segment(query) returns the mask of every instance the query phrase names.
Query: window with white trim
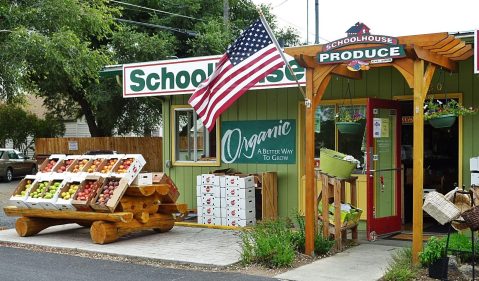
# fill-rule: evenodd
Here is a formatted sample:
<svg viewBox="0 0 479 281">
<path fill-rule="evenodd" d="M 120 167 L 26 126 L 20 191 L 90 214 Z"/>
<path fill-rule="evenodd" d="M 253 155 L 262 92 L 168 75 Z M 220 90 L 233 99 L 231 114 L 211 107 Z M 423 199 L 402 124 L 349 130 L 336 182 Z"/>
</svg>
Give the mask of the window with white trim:
<svg viewBox="0 0 479 281">
<path fill-rule="evenodd" d="M 218 148 L 217 137 L 219 133 L 216 125 L 211 132 L 203 125 L 201 120 L 192 108 L 184 107 L 180 107 L 178 108 L 174 108 L 174 143 L 173 158 L 175 162 L 194 163 L 217 163 Z"/>
</svg>

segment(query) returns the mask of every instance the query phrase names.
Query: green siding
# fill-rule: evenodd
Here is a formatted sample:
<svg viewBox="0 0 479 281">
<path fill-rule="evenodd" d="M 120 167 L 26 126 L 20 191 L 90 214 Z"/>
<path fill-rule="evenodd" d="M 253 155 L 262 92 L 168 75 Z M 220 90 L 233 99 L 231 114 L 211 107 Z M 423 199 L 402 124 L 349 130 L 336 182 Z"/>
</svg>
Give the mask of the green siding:
<svg viewBox="0 0 479 281">
<path fill-rule="evenodd" d="M 189 208 L 196 208 L 196 176 L 204 173 L 208 173 L 217 169 L 232 168 L 243 173 L 257 173 L 269 171 L 276 171 L 278 174 L 278 205 L 279 215 L 283 217 L 287 216 L 291 216 L 298 207 L 298 189 L 297 184 L 298 172 L 297 159 L 295 164 L 222 164 L 221 167 L 200 167 L 196 166 L 188 167 L 183 167 L 179 166 L 173 167 L 167 172 L 174 181 L 180 190 L 181 195 L 179 201 L 188 204 Z M 220 121 L 245 120 L 265 120 L 288 119 L 297 119 L 298 113 L 298 105 L 302 98 L 298 88 L 291 88 L 287 89 L 255 90 L 246 93 L 225 112 L 220 116 Z M 189 96 L 172 96 L 172 105 L 186 105 Z M 165 159 L 171 159 L 171 142 L 165 145 Z M 171 139 L 171 130 L 168 126 L 168 135 L 165 125 L 165 139 Z M 165 104 L 163 108 L 164 112 L 170 111 L 169 104 Z M 165 118 L 166 123 L 170 121 Z"/>
</svg>

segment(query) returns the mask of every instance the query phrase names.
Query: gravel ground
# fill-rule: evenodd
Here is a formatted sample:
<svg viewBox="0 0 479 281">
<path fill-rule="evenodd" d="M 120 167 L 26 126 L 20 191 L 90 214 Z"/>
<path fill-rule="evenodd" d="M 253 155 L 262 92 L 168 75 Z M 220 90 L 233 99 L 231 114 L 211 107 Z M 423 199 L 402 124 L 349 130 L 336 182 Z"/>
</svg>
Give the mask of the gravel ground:
<svg viewBox="0 0 479 281">
<path fill-rule="evenodd" d="M 0 229 L 3 229 L 14 228 L 17 217 L 7 217 L 2 208 L 9 205 L 9 199 L 14 190 L 18 184 L 20 180 L 15 180 L 9 183 L 4 182 L 0 182 L 0 209 L 1 207 L 0 214 Z"/>
</svg>

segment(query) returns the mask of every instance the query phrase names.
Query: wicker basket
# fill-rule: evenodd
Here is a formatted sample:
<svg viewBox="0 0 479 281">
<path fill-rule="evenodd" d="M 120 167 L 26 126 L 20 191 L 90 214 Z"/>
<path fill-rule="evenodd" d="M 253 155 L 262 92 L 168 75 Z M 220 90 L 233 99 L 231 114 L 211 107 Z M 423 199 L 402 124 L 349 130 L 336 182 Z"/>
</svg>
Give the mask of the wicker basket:
<svg viewBox="0 0 479 281">
<path fill-rule="evenodd" d="M 462 217 L 463 217 L 465 222 L 472 231 L 476 231 L 479 230 L 479 206 L 476 206 L 462 213 Z"/>
<path fill-rule="evenodd" d="M 445 196 L 437 192 L 429 192 L 426 196 L 423 207 L 423 210 L 436 220 L 443 225 L 459 217 L 461 213 L 459 208 L 451 202 L 445 198 Z"/>
</svg>

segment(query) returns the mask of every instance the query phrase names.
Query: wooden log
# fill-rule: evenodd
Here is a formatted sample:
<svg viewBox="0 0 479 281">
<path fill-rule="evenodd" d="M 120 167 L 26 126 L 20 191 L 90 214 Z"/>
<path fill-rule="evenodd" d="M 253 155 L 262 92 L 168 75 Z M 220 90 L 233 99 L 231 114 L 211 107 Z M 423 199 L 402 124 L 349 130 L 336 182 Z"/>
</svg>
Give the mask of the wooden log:
<svg viewBox="0 0 479 281">
<path fill-rule="evenodd" d="M 15 226 L 16 231 L 19 236 L 24 237 L 30 236 L 34 235 L 47 228 L 51 226 L 64 224 L 71 223 L 71 221 L 54 219 L 40 218 L 22 217 L 17 220 Z"/>
<path fill-rule="evenodd" d="M 118 236 L 118 229 L 115 223 L 108 222 L 104 221 L 95 221 L 92 225 L 90 229 L 90 235 L 93 242 L 99 244 L 104 244 L 113 242 L 117 240 L 120 236 L 119 234 Z"/>
<path fill-rule="evenodd" d="M 150 216 L 148 212 L 143 212 L 139 213 L 135 213 L 134 215 L 134 219 L 135 219 L 140 222 L 144 224 L 145 223 L 149 221 L 149 218 Z"/>
<path fill-rule="evenodd" d="M 188 213 L 188 209 L 187 204 L 177 204 L 172 203 L 168 204 L 160 204 L 158 209 L 158 213 L 164 214 L 168 214 L 177 213 L 186 214 Z"/>
<path fill-rule="evenodd" d="M 120 237 L 127 234 L 138 231 L 149 229 L 153 229 L 159 232 L 164 232 L 168 231 L 173 228 L 175 222 L 174 217 L 170 214 L 171 215 L 165 214 L 160 214 L 150 214 L 148 222 L 142 223 L 136 220 L 132 220 L 131 222 L 127 223 L 115 223 L 118 228 L 118 234 Z"/>
<path fill-rule="evenodd" d="M 146 196 L 144 197 L 150 196 L 154 194 L 156 190 L 156 186 L 155 185 L 151 185 L 141 186 L 131 185 L 126 191 L 125 195 L 132 196 L 139 196 L 141 197 Z"/>
<path fill-rule="evenodd" d="M 141 197 L 123 196 L 116 210 L 116 211 L 138 213 L 147 212 L 151 214 L 158 212 L 158 199 L 154 196 L 145 197 Z"/>
<path fill-rule="evenodd" d="M 130 212 L 101 213 L 95 212 L 71 211 L 48 210 L 40 209 L 23 209 L 15 207 L 9 206 L 4 208 L 4 211 L 7 216 L 15 216 L 34 217 L 56 219 L 68 219 L 72 220 L 93 221 L 99 221 L 101 220 L 105 221 L 120 222 L 130 222 L 133 218 L 133 214 Z"/>
<path fill-rule="evenodd" d="M 159 199 L 161 203 L 175 203 L 179 196 L 179 193 L 176 187 L 172 181 L 171 180 L 170 184 L 157 184 L 156 187 L 156 192 L 159 196 Z"/>
</svg>

